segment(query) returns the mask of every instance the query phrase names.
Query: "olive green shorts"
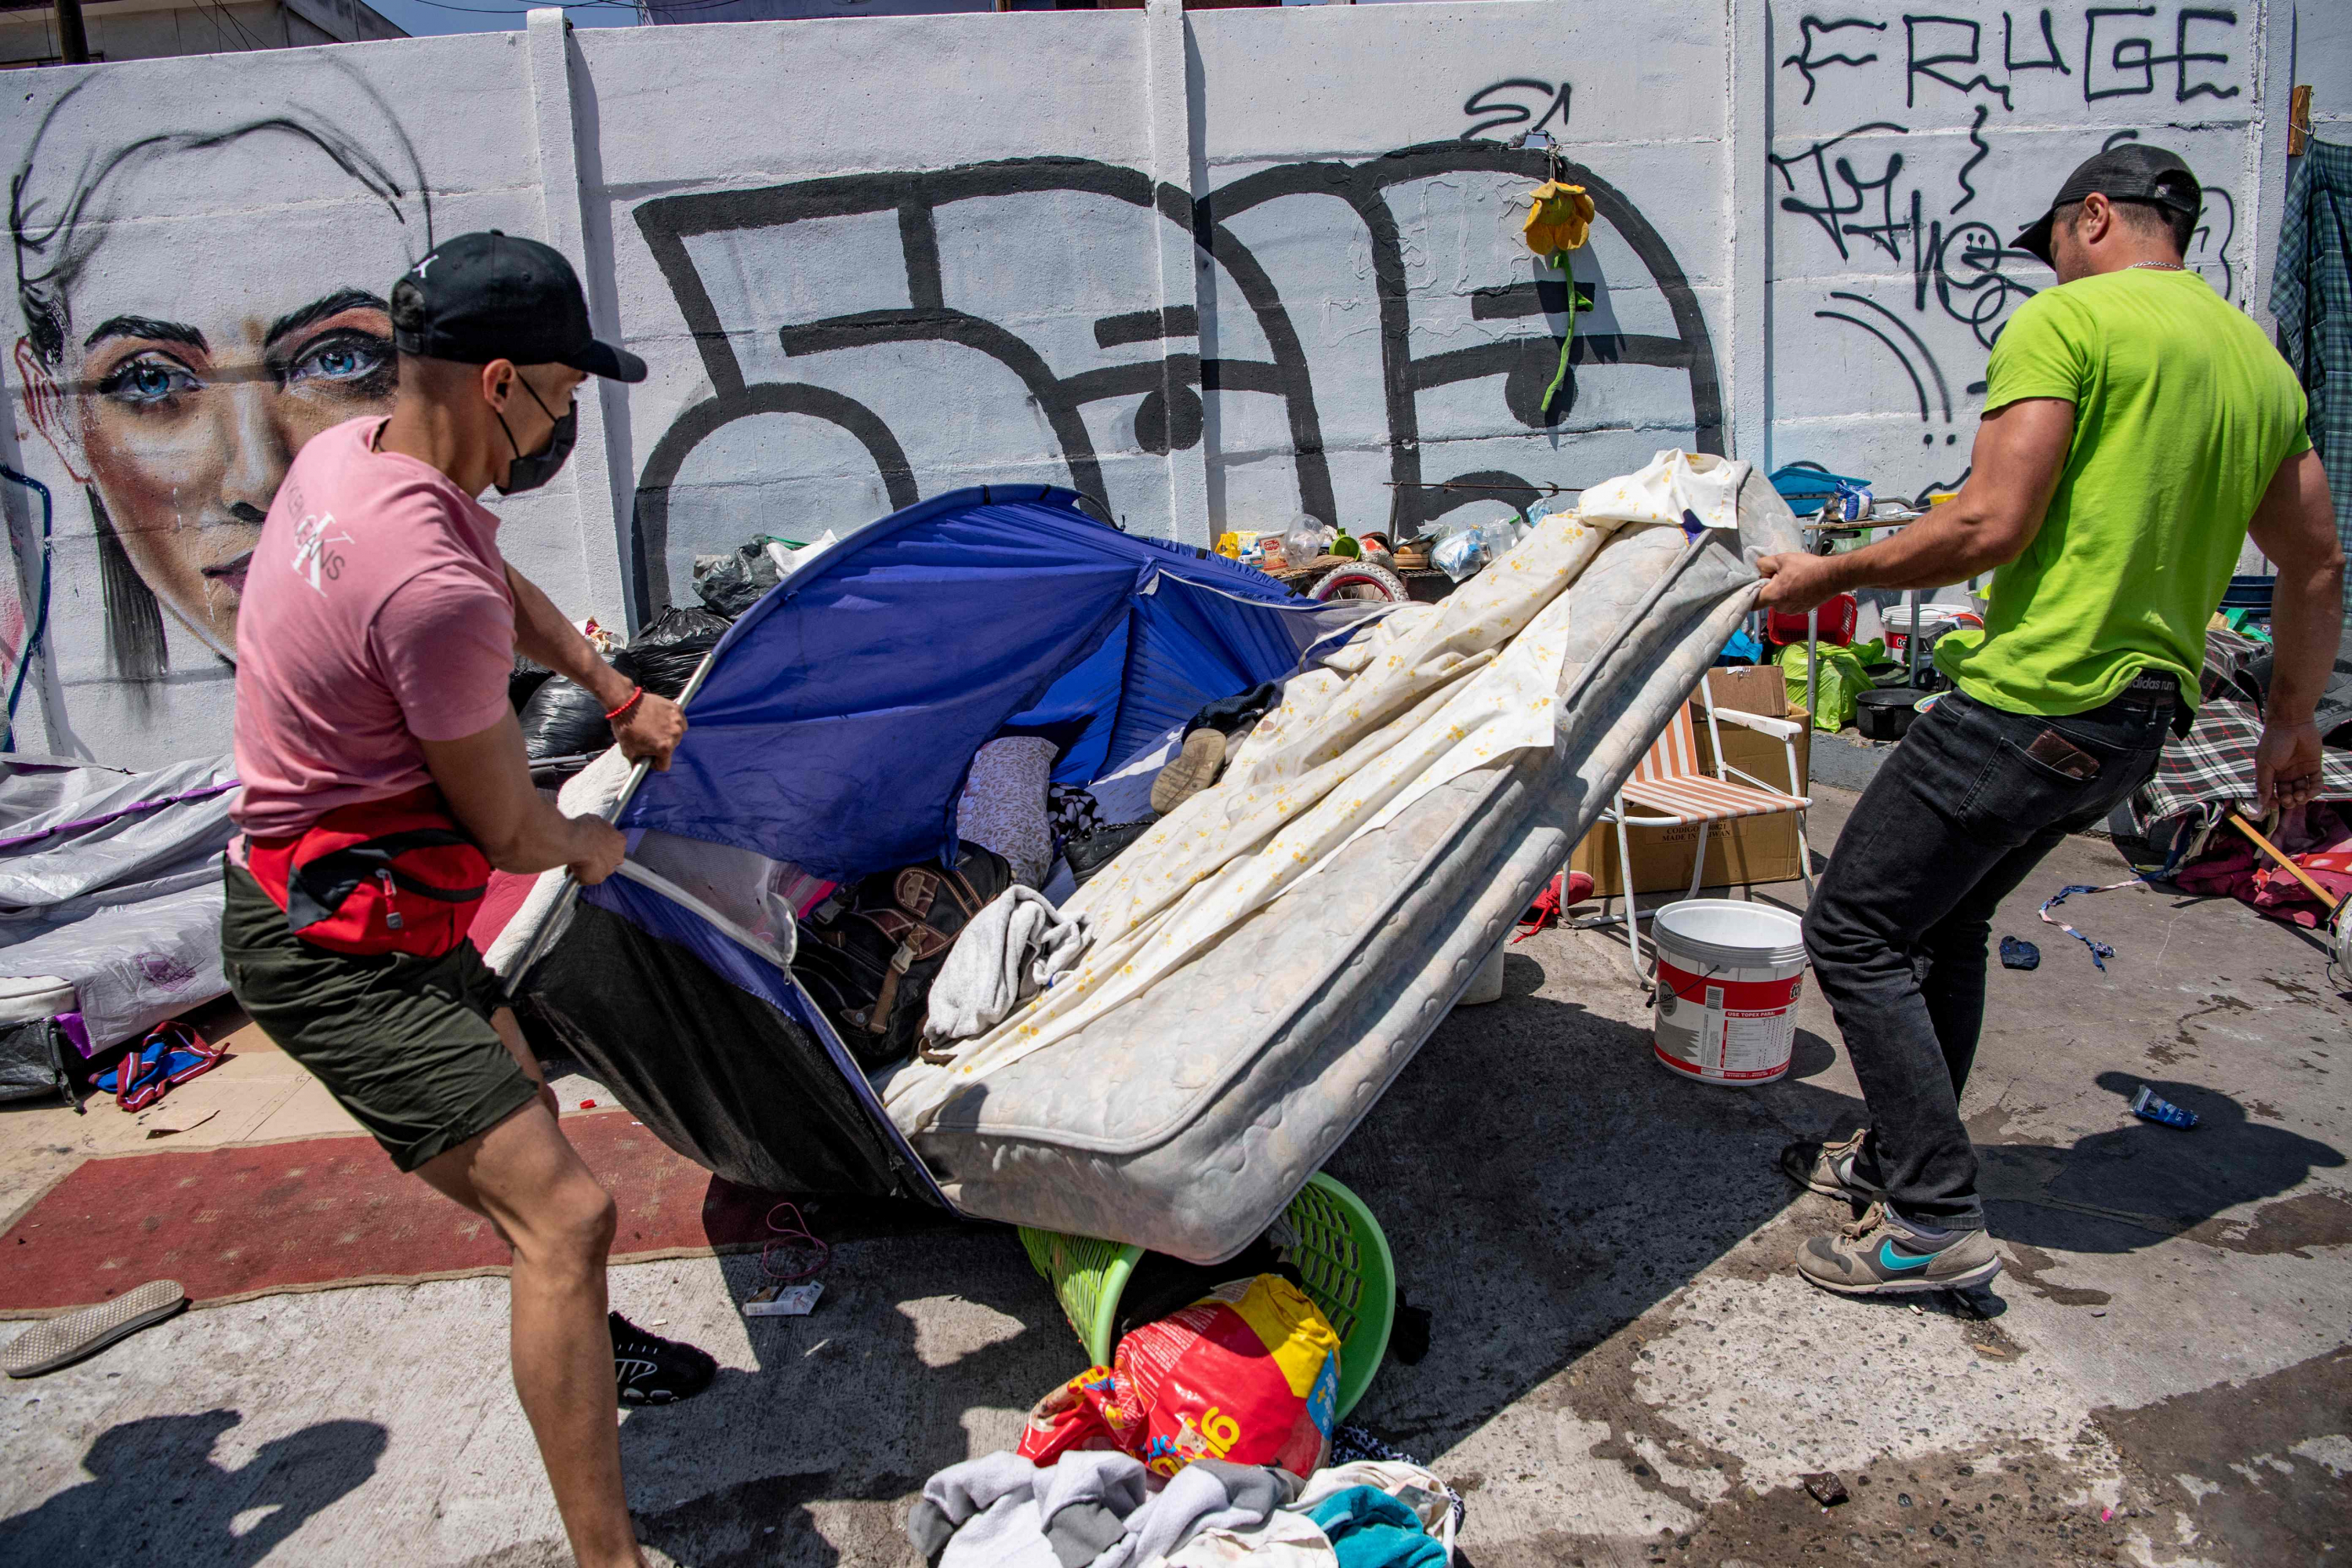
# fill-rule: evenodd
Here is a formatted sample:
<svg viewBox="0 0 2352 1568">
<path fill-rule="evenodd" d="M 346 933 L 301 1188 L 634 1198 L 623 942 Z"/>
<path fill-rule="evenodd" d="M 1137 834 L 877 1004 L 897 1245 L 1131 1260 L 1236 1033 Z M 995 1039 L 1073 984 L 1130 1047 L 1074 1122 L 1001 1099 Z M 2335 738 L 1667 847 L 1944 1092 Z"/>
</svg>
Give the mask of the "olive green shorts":
<svg viewBox="0 0 2352 1568">
<path fill-rule="evenodd" d="M 497 1009 L 509 1005 L 501 984 L 470 941 L 437 959 L 404 954 L 350 955 L 304 943 L 248 870 L 232 864 L 226 867 L 223 952 L 226 976 L 237 1001 L 281 1049 L 314 1075 L 406 1173 L 491 1128 L 532 1100 L 538 1092 L 488 1021 Z"/>
</svg>

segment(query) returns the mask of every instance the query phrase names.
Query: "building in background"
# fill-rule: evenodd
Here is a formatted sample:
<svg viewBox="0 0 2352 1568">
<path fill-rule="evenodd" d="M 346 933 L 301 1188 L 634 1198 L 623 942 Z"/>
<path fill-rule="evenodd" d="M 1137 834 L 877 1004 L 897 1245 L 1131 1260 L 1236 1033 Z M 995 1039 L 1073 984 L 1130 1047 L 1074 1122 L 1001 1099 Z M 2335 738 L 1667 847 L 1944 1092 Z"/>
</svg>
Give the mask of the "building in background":
<svg viewBox="0 0 2352 1568">
<path fill-rule="evenodd" d="M 776 20 L 884 15 L 905 15 L 1004 10 L 1143 9 L 1144 0 L 638 0 L 640 12 L 648 22 L 658 25 L 726 21 Z M 1280 5 L 1284 0 L 1184 0 L 1187 10 Z"/>
<path fill-rule="evenodd" d="M 86 0 L 82 6 L 91 58 L 101 61 L 238 52 L 409 37 L 406 32 L 360 0 Z M 0 68 L 57 64 L 61 58 L 52 0 L 0 0 Z"/>
</svg>

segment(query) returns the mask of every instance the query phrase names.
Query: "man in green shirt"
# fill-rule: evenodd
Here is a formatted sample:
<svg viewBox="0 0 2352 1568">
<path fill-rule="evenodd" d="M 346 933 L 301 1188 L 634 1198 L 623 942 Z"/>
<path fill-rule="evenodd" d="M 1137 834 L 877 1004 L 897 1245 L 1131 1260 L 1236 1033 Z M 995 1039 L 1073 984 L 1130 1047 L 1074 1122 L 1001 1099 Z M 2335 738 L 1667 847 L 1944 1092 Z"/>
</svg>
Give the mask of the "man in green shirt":
<svg viewBox="0 0 2352 1568">
<path fill-rule="evenodd" d="M 2064 835 L 2096 823 L 2151 774 L 2168 732 L 2185 729 L 2199 695 L 2205 631 L 2249 533 L 2278 569 L 2273 624 L 2276 658 L 2257 758 L 2259 805 L 2300 805 L 2318 785 L 2322 746 L 2313 718 L 2337 647 L 2343 565 L 2325 478 L 2305 432 L 2305 399 L 2292 372 L 2257 327 L 2182 263 L 2200 205 L 2199 182 L 2178 156 L 2151 146 L 2126 143 L 2084 163 L 2016 246 L 2052 265 L 2061 283 L 2021 306 L 1996 342 L 1969 475 L 1956 498 L 1885 542 L 1843 555 L 1780 554 L 1760 561 L 1766 606 L 1800 613 L 1844 590 L 1948 585 L 1996 567 L 1985 629 L 1943 637 L 1935 660 L 1957 689 L 1918 719 L 1856 804 L 1804 921 L 1809 953 L 1864 1089 L 1871 1126 L 1843 1141 L 1790 1145 L 1782 1168 L 1807 1188 L 1871 1205 L 1863 1220 L 1800 1247 L 1798 1270 L 1816 1285 L 1853 1295 L 1975 1287 L 1999 1273 L 1958 1105 L 1981 1026 L 1990 921 L 1997 906 Z"/>
</svg>

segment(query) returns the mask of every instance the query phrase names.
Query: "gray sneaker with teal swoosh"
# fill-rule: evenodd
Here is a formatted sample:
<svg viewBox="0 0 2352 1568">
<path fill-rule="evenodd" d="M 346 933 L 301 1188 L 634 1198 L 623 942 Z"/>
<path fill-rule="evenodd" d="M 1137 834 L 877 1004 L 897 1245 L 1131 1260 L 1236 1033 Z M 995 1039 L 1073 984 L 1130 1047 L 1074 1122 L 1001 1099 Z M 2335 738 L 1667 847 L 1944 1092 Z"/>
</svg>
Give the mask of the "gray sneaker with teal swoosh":
<svg viewBox="0 0 2352 1568">
<path fill-rule="evenodd" d="M 1971 1289 L 1987 1284 L 2001 1270 L 2001 1260 L 1991 1238 L 1982 1228 L 1927 1234 L 1906 1224 L 1883 1203 L 1873 1203 L 1861 1219 L 1841 1226 L 1833 1235 L 1812 1237 L 1799 1247 L 1796 1262 L 1800 1274 L 1812 1284 L 1845 1295 L 1874 1295 Z"/>
<path fill-rule="evenodd" d="M 1780 1168 L 1791 1180 L 1815 1193 L 1865 1205 L 1884 1197 L 1885 1189 L 1863 1171 L 1862 1159 L 1869 1134 L 1865 1128 L 1843 1140 L 1820 1142 L 1802 1142 L 1788 1144 L 1780 1154 Z"/>
</svg>

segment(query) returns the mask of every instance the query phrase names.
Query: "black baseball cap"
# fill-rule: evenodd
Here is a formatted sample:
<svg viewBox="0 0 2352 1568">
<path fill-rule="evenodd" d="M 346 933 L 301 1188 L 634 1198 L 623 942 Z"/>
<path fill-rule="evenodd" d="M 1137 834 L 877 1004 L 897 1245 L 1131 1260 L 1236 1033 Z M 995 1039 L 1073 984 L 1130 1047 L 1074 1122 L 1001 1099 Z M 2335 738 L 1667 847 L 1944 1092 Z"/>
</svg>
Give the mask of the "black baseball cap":
<svg viewBox="0 0 2352 1568">
<path fill-rule="evenodd" d="M 642 359 L 594 337 L 583 292 L 572 266 L 561 253 L 547 245 L 492 230 L 460 235 L 434 248 L 395 284 L 391 300 L 394 345 L 404 353 L 479 365 L 502 357 L 520 365 L 556 363 L 624 383 L 641 383 L 647 372 Z"/>
<path fill-rule="evenodd" d="M 2052 234 L 2056 211 L 2096 193 L 2112 201 L 2136 201 L 2195 216 L 2201 211 L 2201 190 L 2199 181 L 2182 159 L 2166 149 L 2132 142 L 2105 150 L 2086 160 L 2073 172 L 2041 218 L 2020 233 L 2011 244 L 2053 266 Z"/>
</svg>

